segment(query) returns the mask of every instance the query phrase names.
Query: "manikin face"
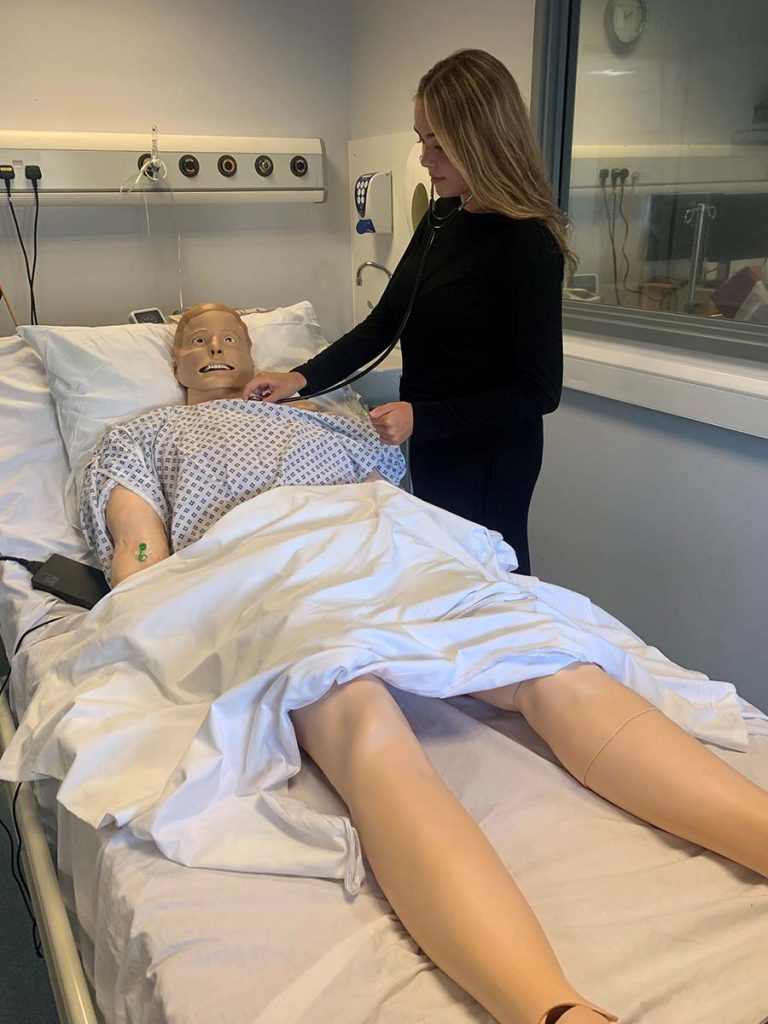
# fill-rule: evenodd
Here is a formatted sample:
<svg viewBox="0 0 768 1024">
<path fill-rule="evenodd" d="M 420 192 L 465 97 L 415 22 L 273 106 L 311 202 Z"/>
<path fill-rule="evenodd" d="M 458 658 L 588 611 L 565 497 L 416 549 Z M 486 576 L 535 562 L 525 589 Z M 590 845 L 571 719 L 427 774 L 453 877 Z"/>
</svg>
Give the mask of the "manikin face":
<svg viewBox="0 0 768 1024">
<path fill-rule="evenodd" d="M 244 386 L 254 375 L 250 339 L 244 326 L 238 318 L 228 311 L 212 309 L 201 313 L 187 323 L 174 350 L 175 370 L 176 379 L 187 389 L 190 404 L 228 395 L 239 397 Z"/>
<path fill-rule="evenodd" d="M 459 196 L 466 198 L 470 193 L 470 188 L 461 175 L 451 163 L 439 144 L 427 120 L 422 100 L 416 99 L 414 106 L 414 128 L 422 146 L 421 164 L 428 172 L 437 194 L 443 198 Z"/>
</svg>

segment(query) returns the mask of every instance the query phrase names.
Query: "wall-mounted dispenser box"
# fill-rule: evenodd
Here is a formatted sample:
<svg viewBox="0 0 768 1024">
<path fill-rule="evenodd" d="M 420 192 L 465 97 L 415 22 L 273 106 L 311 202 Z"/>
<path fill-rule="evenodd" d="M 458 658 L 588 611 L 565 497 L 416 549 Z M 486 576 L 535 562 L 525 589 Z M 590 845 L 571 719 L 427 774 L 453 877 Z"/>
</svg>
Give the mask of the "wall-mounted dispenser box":
<svg viewBox="0 0 768 1024">
<path fill-rule="evenodd" d="M 358 216 L 356 231 L 361 235 L 371 232 L 380 233 L 392 233 L 393 227 L 392 194 L 392 172 L 369 172 L 359 176 L 355 185 L 355 205 Z"/>
</svg>

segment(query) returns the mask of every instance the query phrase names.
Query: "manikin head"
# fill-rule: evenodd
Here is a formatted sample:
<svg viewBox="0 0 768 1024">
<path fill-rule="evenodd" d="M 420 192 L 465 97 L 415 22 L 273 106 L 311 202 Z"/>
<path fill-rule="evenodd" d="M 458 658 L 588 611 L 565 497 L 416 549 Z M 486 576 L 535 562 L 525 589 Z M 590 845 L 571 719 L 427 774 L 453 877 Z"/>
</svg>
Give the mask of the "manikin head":
<svg viewBox="0 0 768 1024">
<path fill-rule="evenodd" d="M 203 303 L 190 308 L 181 318 L 176 329 L 173 350 L 174 374 L 187 391 L 187 405 L 226 398 L 240 398 L 245 384 L 254 376 L 250 337 L 246 325 L 234 309 L 220 303 Z"/>
</svg>

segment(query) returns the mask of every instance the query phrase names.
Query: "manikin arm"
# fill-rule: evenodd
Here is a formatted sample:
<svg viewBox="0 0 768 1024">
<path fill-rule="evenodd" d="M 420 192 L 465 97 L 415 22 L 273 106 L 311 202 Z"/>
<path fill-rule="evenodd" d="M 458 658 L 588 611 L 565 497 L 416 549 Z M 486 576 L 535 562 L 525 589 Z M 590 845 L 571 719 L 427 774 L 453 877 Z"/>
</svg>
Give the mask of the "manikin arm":
<svg viewBox="0 0 768 1024">
<path fill-rule="evenodd" d="M 106 510 L 107 525 L 113 540 L 114 548 L 112 567 L 112 586 L 116 585 L 129 576 L 168 557 L 170 553 L 167 535 L 163 523 L 147 501 L 123 486 L 117 485 L 112 490 L 107 501 Z"/>
</svg>

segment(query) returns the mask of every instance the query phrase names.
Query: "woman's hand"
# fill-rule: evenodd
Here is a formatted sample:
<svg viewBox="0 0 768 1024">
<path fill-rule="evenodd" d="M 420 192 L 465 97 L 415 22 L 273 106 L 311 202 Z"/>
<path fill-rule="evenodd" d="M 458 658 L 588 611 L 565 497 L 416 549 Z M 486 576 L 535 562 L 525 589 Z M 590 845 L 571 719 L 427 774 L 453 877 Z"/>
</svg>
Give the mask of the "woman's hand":
<svg viewBox="0 0 768 1024">
<path fill-rule="evenodd" d="M 307 386 L 307 381 L 303 374 L 295 371 L 285 372 L 264 371 L 256 374 L 245 386 L 243 392 L 243 399 L 253 399 L 269 403 L 273 403 L 292 396 Z"/>
<path fill-rule="evenodd" d="M 373 409 L 370 415 L 374 428 L 384 444 L 399 445 L 413 434 L 413 406 L 407 402 L 395 402 L 384 404 Z"/>
</svg>

